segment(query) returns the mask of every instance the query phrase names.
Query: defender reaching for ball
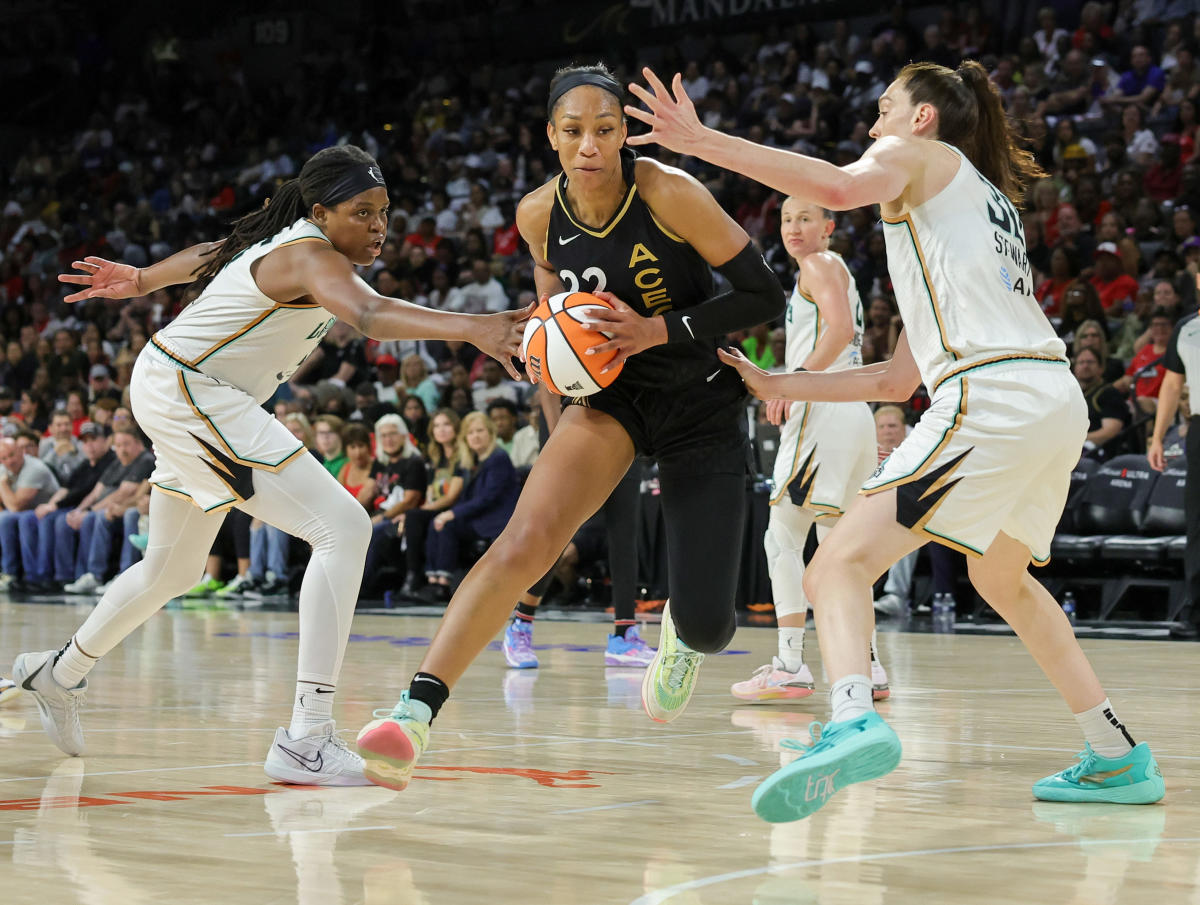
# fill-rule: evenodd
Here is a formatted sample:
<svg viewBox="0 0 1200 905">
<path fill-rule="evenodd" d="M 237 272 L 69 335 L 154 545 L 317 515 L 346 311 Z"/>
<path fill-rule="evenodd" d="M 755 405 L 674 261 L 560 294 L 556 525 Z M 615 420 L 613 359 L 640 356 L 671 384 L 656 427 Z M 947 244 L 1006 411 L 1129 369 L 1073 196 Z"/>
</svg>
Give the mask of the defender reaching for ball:
<svg viewBox="0 0 1200 905">
<path fill-rule="evenodd" d="M 785 307 L 782 288 L 747 236 L 697 181 L 682 172 L 622 150 L 627 135 L 621 86 L 603 66 L 560 69 L 550 85 L 547 133 L 564 169 L 558 178 L 527 195 L 518 207 L 517 224 L 532 250 L 539 296 L 583 288 L 611 301 L 614 311 L 593 314 L 594 323 L 612 338 L 594 349 L 595 354 L 618 352 L 610 367 L 624 361 L 624 370 L 611 386 L 569 405 L 531 472 L 509 525 L 460 585 L 416 677 L 395 708 L 364 728 L 357 739 L 369 779 L 403 789 L 427 740 L 428 726 L 471 661 L 503 626 L 513 601 L 545 573 L 581 523 L 601 506 L 630 466 L 636 449 L 658 460 L 667 539 L 671 603 L 664 610 L 660 648 L 643 681 L 643 705 L 653 720 L 670 721 L 683 712 L 704 654 L 723 650 L 735 631 L 734 607 L 745 505 L 744 391 L 734 372 L 716 360 L 716 340 L 733 330 L 775 319 Z M 733 288 L 716 296 L 710 264 Z"/>
<path fill-rule="evenodd" d="M 1045 564 L 1087 428 L 1086 406 L 1068 367 L 1065 349 L 1032 295 L 1022 222 L 1014 202 L 1040 170 L 1014 140 L 997 91 L 981 64 L 967 60 L 956 71 L 929 62 L 906 65 L 879 100 L 879 117 L 869 133 L 876 143 L 857 161 L 840 168 L 826 161 L 733 138 L 702 126 L 677 74 L 670 91 L 649 69 L 643 70 L 650 87 L 631 89 L 649 110 L 626 109 L 652 129 L 631 143 L 653 142 L 736 170 L 781 191 L 839 210 L 880 203 L 889 267 L 905 326 L 890 362 L 837 372 L 767 375 L 739 354 L 721 353 L 760 398 L 835 402 L 906 399 L 923 381 L 933 401 L 912 433 L 883 462 L 815 555 L 804 576 L 804 588 L 814 602 L 823 663 L 831 681 L 832 718 L 812 747 L 787 742 L 805 753 L 764 781 L 752 798 L 757 814 L 772 822 L 807 817 L 845 785 L 886 775 L 900 762 L 901 741 L 873 709 L 867 649 L 873 622 L 871 585 L 890 565 L 930 539 L 967 553 L 971 583 L 1020 638 L 1075 715 L 1087 743 L 1078 763 L 1033 785 L 1035 798 L 1061 801 L 1150 803 L 1164 796 L 1163 778 L 1146 743 L 1136 744 L 1116 715 L 1061 608 L 1028 571 L 1029 561 Z"/>
</svg>

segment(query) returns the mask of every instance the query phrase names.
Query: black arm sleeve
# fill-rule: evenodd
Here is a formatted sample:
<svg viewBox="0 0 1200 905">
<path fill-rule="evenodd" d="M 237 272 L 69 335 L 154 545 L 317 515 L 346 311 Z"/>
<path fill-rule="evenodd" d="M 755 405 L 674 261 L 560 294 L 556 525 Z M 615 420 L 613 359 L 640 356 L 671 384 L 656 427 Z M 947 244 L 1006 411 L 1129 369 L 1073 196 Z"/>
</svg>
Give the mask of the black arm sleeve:
<svg viewBox="0 0 1200 905">
<path fill-rule="evenodd" d="M 786 305 L 786 298 L 777 277 L 750 241 L 736 256 L 716 269 L 728 280 L 733 288 L 690 308 L 670 311 L 663 315 L 667 327 L 668 343 L 722 337 L 727 333 L 771 321 L 782 315 Z"/>
</svg>

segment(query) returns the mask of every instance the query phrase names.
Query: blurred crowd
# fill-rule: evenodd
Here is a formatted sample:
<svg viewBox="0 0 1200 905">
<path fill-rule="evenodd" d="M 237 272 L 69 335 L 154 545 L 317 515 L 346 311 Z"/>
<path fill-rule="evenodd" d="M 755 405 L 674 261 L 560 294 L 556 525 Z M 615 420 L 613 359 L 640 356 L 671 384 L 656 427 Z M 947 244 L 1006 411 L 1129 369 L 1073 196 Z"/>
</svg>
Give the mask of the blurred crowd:
<svg viewBox="0 0 1200 905">
<path fill-rule="evenodd" d="M 0 543 L 5 578 L 17 588 L 94 590 L 136 557 L 151 457 L 130 416 L 127 393 L 133 361 L 151 334 L 195 298 L 187 286 L 139 298 L 65 305 L 56 275 L 89 254 L 145 266 L 193 243 L 220 237 L 235 217 L 255 208 L 315 150 L 340 142 L 358 143 L 380 160 L 392 198 L 391 228 L 380 257 L 362 276 L 380 293 L 451 311 L 488 312 L 524 305 L 534 297 L 531 261 L 513 222 L 518 199 L 559 170 L 545 137 L 545 89 L 556 63 L 459 67 L 409 64 L 403 54 L 315 51 L 286 79 L 258 79 L 231 53 L 195 66 L 198 49 L 171 32 L 158 33 L 131 57 L 97 31 L 73 42 L 52 21 L 33 19 L 28 79 L 49 66 L 84 85 L 79 117 L 39 130 L 0 163 L 0 431 L 4 438 Z M 1022 216 L 1037 300 L 1066 342 L 1093 415 L 1088 452 L 1098 455 L 1140 449 L 1162 377 L 1164 347 L 1177 320 L 1196 310 L 1200 244 L 1200 158 L 1196 158 L 1200 26 L 1188 3 L 1088 2 L 1070 17 L 1047 6 L 1017 43 L 1004 42 L 978 4 L 964 3 L 906 13 L 901 5 L 868 20 L 778 24 L 754 33 L 692 35 L 673 46 L 609 61 L 625 81 L 647 60 L 665 73 L 677 69 L 707 125 L 846 164 L 865 150 L 878 96 L 906 61 L 980 59 L 1002 95 L 1015 131 L 1048 175 L 1029 186 Z M 539 449 L 538 410 L 528 384 L 513 382 L 499 365 L 458 342 L 372 342 L 339 323 L 270 405 L 371 513 L 377 527 L 371 562 L 404 561 L 395 582 L 443 587 L 470 556 L 472 543 L 496 536 Z M 901 330 L 876 209 L 840 212 L 831 242 L 853 273 L 865 305 L 864 362 L 888 359 Z M 231 528 L 196 593 L 278 593 L 287 586 L 289 544 L 270 529 L 230 518 Z M 697 176 L 756 241 L 789 289 L 795 269 L 779 237 L 780 197 L 734 173 L 659 151 L 650 151 Z M 729 338 L 766 369 L 782 366 L 783 325 L 767 323 Z M 921 389 L 904 410 L 910 421 L 929 403 Z"/>
</svg>

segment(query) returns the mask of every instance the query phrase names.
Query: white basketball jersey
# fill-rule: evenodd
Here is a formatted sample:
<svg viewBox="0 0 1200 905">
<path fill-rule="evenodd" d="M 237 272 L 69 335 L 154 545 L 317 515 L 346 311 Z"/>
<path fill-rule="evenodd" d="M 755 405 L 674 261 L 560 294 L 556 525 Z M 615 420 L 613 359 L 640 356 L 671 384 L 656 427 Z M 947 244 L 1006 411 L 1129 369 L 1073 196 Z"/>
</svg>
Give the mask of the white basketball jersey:
<svg viewBox="0 0 1200 905">
<path fill-rule="evenodd" d="M 287 380 L 337 320 L 321 306 L 303 299 L 284 303 L 273 301 L 258 288 L 251 273 L 251 264 L 275 249 L 298 242 L 329 241 L 313 222 L 301 218 L 279 233 L 240 252 L 215 277 L 196 300 L 150 340 L 154 349 L 177 365 L 203 373 L 242 389 L 261 403 L 270 398 L 279 384 Z"/>
<path fill-rule="evenodd" d="M 942 191 L 898 220 L 883 219 L 889 269 L 909 344 L 924 383 L 932 394 L 942 381 L 970 368 L 1011 360 L 1066 360 L 1064 343 L 1058 338 L 1033 295 L 1032 277 L 1021 220 L 1009 199 L 980 174 L 963 153 L 945 143 L 961 159 L 957 174 Z"/>
<path fill-rule="evenodd" d="M 822 319 L 817 303 L 799 290 L 798 279 L 787 305 L 785 366 L 788 371 L 794 371 L 800 367 L 815 347 L 821 335 L 827 328 L 827 323 Z M 862 366 L 861 349 L 863 333 L 863 313 L 861 299 L 854 279 L 843 259 L 835 253 L 829 252 L 846 272 L 848 280 L 848 295 L 853 333 L 852 339 L 825 370 L 830 371 L 842 370 Z"/>
</svg>

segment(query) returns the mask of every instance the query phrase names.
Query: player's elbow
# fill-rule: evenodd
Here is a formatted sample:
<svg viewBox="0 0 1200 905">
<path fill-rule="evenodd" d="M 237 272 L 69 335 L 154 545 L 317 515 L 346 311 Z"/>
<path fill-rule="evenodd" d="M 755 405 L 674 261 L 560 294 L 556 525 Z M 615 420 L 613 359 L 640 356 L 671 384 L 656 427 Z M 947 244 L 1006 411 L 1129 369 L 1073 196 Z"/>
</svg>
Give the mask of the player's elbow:
<svg viewBox="0 0 1200 905">
<path fill-rule="evenodd" d="M 883 373 L 880 380 L 877 401 L 894 402 L 898 403 L 908 401 L 921 383 L 919 375 L 897 374 L 890 370 Z"/>
</svg>

